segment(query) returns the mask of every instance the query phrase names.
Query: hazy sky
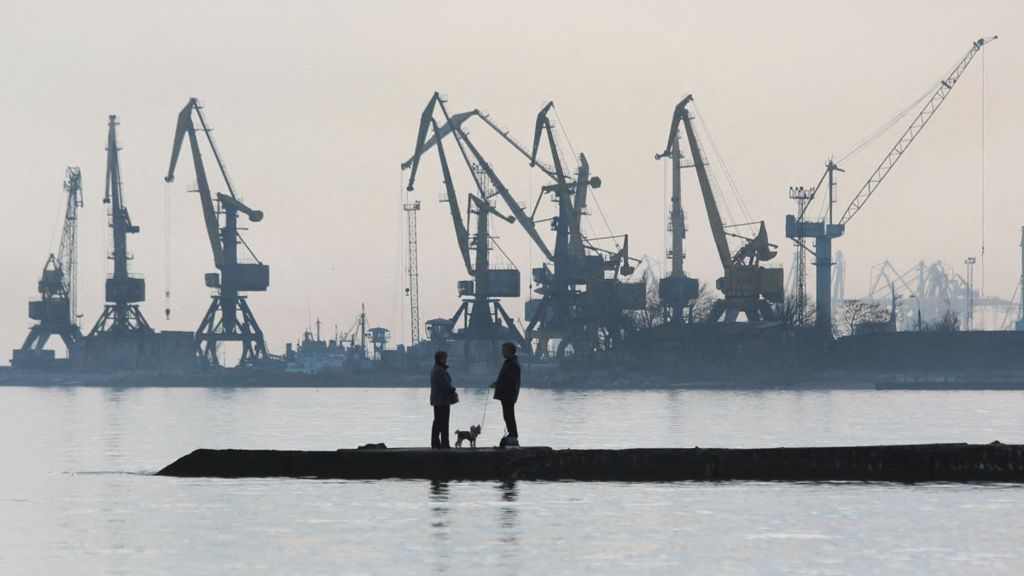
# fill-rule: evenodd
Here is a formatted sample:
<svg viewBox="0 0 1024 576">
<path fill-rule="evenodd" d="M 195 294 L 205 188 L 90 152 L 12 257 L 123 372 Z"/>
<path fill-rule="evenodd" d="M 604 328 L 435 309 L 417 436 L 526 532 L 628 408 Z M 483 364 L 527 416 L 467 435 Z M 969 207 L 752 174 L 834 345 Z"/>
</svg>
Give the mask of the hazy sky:
<svg viewBox="0 0 1024 576">
<path fill-rule="evenodd" d="M 258 256 L 271 266 L 271 289 L 249 300 L 276 353 L 299 336 L 311 317 L 346 331 L 365 302 L 371 324 L 392 328 L 399 341 L 408 334 L 408 301 L 404 298 L 402 162 L 412 153 L 419 114 L 435 89 L 447 94 L 452 111 L 481 107 L 523 140 L 531 139 L 535 114 L 547 100 L 554 100 L 565 131 L 605 183 L 595 196 L 614 233 L 629 233 L 632 251 L 664 267 L 666 170 L 653 156 L 663 149 L 673 106 L 691 92 L 753 217 L 766 220 L 770 237 L 781 246 L 777 264 L 789 266 L 792 249 L 783 232 L 789 185 L 814 185 L 830 155 L 839 155 L 895 115 L 943 75 L 979 36 L 1001 35 L 973 64 L 938 114 L 838 242 L 848 262 L 848 297 L 865 292 L 870 266 L 887 258 L 903 269 L 922 259 L 962 264 L 964 257 L 982 254 L 982 56 L 985 75 L 985 293 L 1009 298 L 1020 272 L 1020 230 L 1024 217 L 1019 170 L 1024 114 L 1024 4 L 1016 2 L 649 2 L 631 3 L 565 2 L 32 2 L 8 6 L 0 23 L 0 107 L 4 112 L 0 142 L 0 238 L 5 264 L 0 281 L 0 362 L 23 340 L 40 269 L 58 240 L 65 166 L 81 165 L 85 192 L 80 224 L 79 308 L 86 331 L 101 312 L 109 232 L 102 203 L 107 115 L 119 114 L 124 186 L 129 210 L 143 232 L 130 238 L 134 272 L 145 275 L 149 297 L 142 310 L 157 329 L 193 330 L 209 302 L 201 274 L 214 270 L 196 196 L 186 193 L 194 180 L 190 159 L 183 157 L 175 184 L 164 184 L 176 115 L 191 95 L 202 99 L 234 183 L 247 202 L 267 215 L 245 235 Z M 424 203 L 419 217 L 422 319 L 451 315 L 458 304 L 454 283 L 464 278 L 442 192 L 436 156 L 427 157 L 413 197 Z M 686 269 L 709 282 L 721 275 L 693 174 L 686 174 L 684 200 L 689 226 Z M 470 131 L 514 194 L 531 203 L 543 180 L 480 126 Z M 839 206 L 844 207 L 898 135 L 895 131 L 844 165 Z M 499 241 L 523 272 L 540 261 L 519 227 L 499 224 Z M 170 204 L 170 260 L 165 259 L 165 194 Z M 163 291 L 170 285 L 172 317 L 165 321 Z M 596 209 L 591 223 L 596 234 L 606 230 Z M 522 316 L 522 302 L 510 301 L 509 312 Z"/>
</svg>

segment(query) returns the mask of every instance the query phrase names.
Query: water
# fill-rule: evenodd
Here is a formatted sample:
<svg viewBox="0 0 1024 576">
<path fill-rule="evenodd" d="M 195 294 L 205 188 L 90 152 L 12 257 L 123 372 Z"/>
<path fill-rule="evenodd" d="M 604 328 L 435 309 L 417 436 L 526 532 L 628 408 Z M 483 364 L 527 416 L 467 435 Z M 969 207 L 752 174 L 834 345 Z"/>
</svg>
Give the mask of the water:
<svg viewBox="0 0 1024 576">
<path fill-rule="evenodd" d="M 850 574 L 1024 574 L 1024 488 L 1002 485 L 930 485 L 747 483 L 671 483 L 667 484 L 395 481 L 371 482 L 274 479 L 180 479 L 153 477 L 151 473 L 194 448 L 332 449 L 382 441 L 391 446 L 426 445 L 431 418 L 426 389 L 58 389 L 0 388 L 0 574 L 426 574 L 738 574 L 761 573 Z M 739 447 L 960 441 L 1024 443 L 1024 392 L 727 392 L 697 391 L 563 392 L 523 390 L 518 420 L 524 443 L 557 447 L 723 446 Z M 480 421 L 486 401 L 482 391 L 461 390 L 462 402 L 453 409 L 453 429 Z M 492 446 L 500 433 L 500 410 L 490 405 L 480 443 Z"/>
</svg>

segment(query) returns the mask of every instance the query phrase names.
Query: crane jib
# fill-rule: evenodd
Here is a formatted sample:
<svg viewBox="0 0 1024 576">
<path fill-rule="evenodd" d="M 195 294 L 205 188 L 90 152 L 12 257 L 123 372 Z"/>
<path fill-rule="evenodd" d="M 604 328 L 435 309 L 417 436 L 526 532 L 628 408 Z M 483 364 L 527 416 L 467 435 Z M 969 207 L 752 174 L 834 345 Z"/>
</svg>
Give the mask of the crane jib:
<svg viewBox="0 0 1024 576">
<path fill-rule="evenodd" d="M 947 97 L 977 53 L 987 44 L 999 36 L 976 40 L 948 76 L 941 81 L 938 88 L 911 124 L 854 197 L 838 222 L 844 226 L 857 214 L 888 174 Z"/>
</svg>

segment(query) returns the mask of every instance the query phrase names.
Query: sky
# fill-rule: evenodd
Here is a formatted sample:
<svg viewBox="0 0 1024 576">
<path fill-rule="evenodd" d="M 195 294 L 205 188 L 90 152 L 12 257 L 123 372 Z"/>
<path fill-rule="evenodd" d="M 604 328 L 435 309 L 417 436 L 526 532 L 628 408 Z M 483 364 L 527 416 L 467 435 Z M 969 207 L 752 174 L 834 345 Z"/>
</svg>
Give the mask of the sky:
<svg viewBox="0 0 1024 576">
<path fill-rule="evenodd" d="M 235 186 L 243 200 L 267 215 L 243 233 L 258 257 L 272 268 L 269 292 L 251 295 L 250 303 L 276 354 L 319 318 L 326 335 L 349 330 L 364 304 L 370 324 L 391 329 L 396 344 L 409 339 L 403 202 L 419 200 L 420 319 L 451 316 L 459 304 L 455 282 L 466 278 L 448 216 L 436 155 L 426 156 L 414 191 L 407 196 L 400 164 L 412 154 L 420 114 L 434 91 L 444 93 L 453 112 L 480 108 L 529 144 L 536 114 L 547 101 L 554 100 L 564 148 L 584 153 L 601 181 L 588 229 L 595 235 L 629 234 L 631 252 L 657 273 L 666 269 L 668 172 L 653 156 L 664 148 L 674 105 L 693 93 L 698 113 L 721 154 L 711 168 L 731 176 L 751 218 L 764 221 L 781 254 L 771 263 L 789 267 L 794 247 L 783 235 L 789 186 L 816 184 L 829 157 L 839 157 L 934 85 L 980 36 L 1001 36 L 977 57 L 952 94 L 835 246 L 847 258 L 847 297 L 865 293 L 871 267 L 888 258 L 900 269 L 939 258 L 963 270 L 966 256 L 979 257 L 974 281 L 989 295 L 1009 299 L 1019 278 L 1024 202 L 1018 170 L 1024 122 L 1024 5 L 1017 1 L 673 2 L 607 3 L 602 2 L 178 2 L 31 2 L 9 6 L 0 22 L 0 131 L 0 244 L 5 262 L 0 279 L 0 351 L 19 347 L 30 325 L 26 310 L 47 255 L 57 249 L 64 201 L 61 185 L 66 166 L 81 166 L 85 196 L 79 224 L 79 309 L 86 332 L 101 313 L 110 239 L 103 196 L 107 115 L 118 114 L 122 175 L 127 207 L 142 232 L 129 238 L 133 272 L 146 277 L 148 296 L 142 311 L 157 330 L 194 330 L 210 300 L 202 275 L 213 270 L 189 158 L 182 158 L 174 184 L 164 183 L 177 114 L 191 96 L 200 98 Z M 694 175 L 684 175 L 686 273 L 713 283 L 721 272 Z M 479 123 L 469 133 L 514 195 L 531 206 L 544 179 Z M 837 208 L 845 207 L 900 134 L 896 129 L 843 164 Z M 495 222 L 496 240 L 526 281 L 541 257 L 518 226 Z M 460 197 L 470 190 L 465 167 L 452 160 Z M 508 299 L 506 309 L 521 318 L 524 299 Z"/>
</svg>

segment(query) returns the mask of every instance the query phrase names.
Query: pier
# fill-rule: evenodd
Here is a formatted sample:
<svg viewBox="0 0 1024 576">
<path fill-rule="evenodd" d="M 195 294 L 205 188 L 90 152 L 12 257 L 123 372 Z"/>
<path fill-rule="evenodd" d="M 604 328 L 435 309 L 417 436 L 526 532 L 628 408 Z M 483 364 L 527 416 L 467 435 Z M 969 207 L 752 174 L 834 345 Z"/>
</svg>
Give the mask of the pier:
<svg viewBox="0 0 1024 576">
<path fill-rule="evenodd" d="M 993 444 L 942 444 L 735 449 L 719 448 L 659 448 L 559 450 L 544 447 L 431 450 L 422 448 L 346 449 L 331 451 L 226 450 L 197 449 L 156 473 L 161 476 L 242 478 L 249 477 L 278 477 L 363 480 L 372 479 L 604 481 L 662 482 L 667 481 L 848 481 L 913 483 L 926 482 L 991 482 L 1024 483 L 1024 445 Z"/>
</svg>

